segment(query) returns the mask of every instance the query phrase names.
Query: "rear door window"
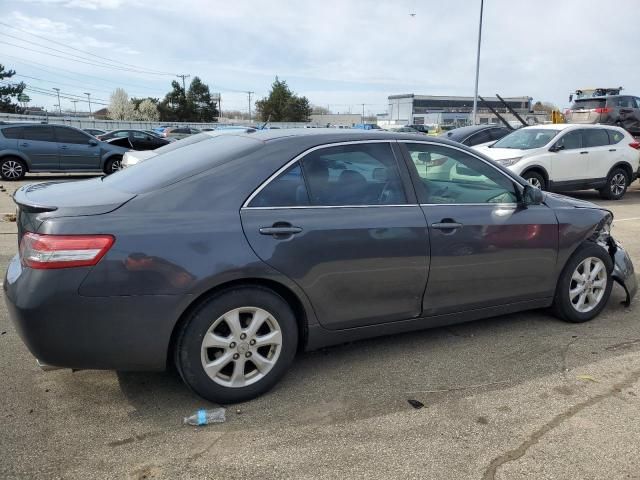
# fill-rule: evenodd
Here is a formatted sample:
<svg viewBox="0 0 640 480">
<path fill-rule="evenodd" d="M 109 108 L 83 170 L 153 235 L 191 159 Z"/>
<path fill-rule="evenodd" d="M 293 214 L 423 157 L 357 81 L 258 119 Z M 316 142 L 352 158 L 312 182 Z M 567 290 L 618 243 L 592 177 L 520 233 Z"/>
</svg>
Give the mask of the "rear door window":
<svg viewBox="0 0 640 480">
<path fill-rule="evenodd" d="M 49 126 L 39 126 L 30 126 L 24 127 L 23 132 L 23 140 L 39 141 L 54 142 L 56 141 L 54 134 L 53 127 Z"/>
<path fill-rule="evenodd" d="M 368 143 L 338 146 L 323 148 L 310 153 L 302 159 L 302 165 L 309 191 L 311 205 L 326 206 L 374 205 L 406 204 L 406 198 L 400 177 L 399 168 L 390 144 L 386 143 Z"/>
<path fill-rule="evenodd" d="M 605 106 L 605 99 L 587 99 L 583 100 L 579 100 L 575 101 L 570 110 L 582 110 L 580 109 L 588 110 L 592 109 L 601 108 Z"/>
<path fill-rule="evenodd" d="M 603 129 L 597 128 L 592 129 L 588 129 L 582 130 L 583 142 L 585 147 L 595 147 L 604 146 L 609 144 L 609 138 L 606 131 Z"/>
<path fill-rule="evenodd" d="M 490 130 L 491 140 L 496 140 L 500 139 L 510 133 L 510 130 L 507 128 L 495 128 Z"/>
</svg>

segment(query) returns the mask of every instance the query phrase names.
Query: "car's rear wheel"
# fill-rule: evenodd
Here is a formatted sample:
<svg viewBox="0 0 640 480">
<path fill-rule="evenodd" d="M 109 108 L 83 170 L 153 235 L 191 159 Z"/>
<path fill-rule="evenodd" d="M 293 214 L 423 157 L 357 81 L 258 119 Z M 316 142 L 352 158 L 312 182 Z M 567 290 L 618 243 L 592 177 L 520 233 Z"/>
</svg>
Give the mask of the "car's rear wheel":
<svg viewBox="0 0 640 480">
<path fill-rule="evenodd" d="M 26 166 L 22 160 L 16 157 L 4 157 L 0 162 L 0 173 L 1 177 L 5 180 L 14 181 L 22 179 L 25 175 L 27 170 Z"/>
<path fill-rule="evenodd" d="M 191 314 L 180 330 L 176 344 L 175 357 L 176 366 L 186 384 L 195 392 L 208 400 L 224 404 L 244 401 L 257 397 L 272 388 L 286 372 L 296 354 L 298 334 L 296 321 L 292 310 L 284 299 L 270 290 L 259 287 L 239 287 L 214 295 Z"/>
<path fill-rule="evenodd" d="M 609 174 L 606 181 L 606 185 L 601 189 L 599 191 L 601 198 L 612 200 L 617 200 L 623 197 L 630 182 L 626 171 L 622 168 L 616 167 Z"/>
<path fill-rule="evenodd" d="M 610 296 L 613 281 L 611 275 L 613 264 L 608 252 L 600 246 L 593 243 L 584 243 L 574 254 L 567 263 L 558 281 L 553 307 L 556 314 L 565 321 L 576 323 L 585 322 L 594 318 L 603 310 Z"/>
<path fill-rule="evenodd" d="M 122 157 L 113 157 L 106 161 L 104 170 L 105 174 L 109 175 L 118 171 L 122 169 Z"/>
<path fill-rule="evenodd" d="M 531 185 L 541 190 L 546 190 L 547 188 L 546 182 L 543 176 L 539 173 L 535 171 L 530 171 L 524 173 L 522 177 Z"/>
</svg>

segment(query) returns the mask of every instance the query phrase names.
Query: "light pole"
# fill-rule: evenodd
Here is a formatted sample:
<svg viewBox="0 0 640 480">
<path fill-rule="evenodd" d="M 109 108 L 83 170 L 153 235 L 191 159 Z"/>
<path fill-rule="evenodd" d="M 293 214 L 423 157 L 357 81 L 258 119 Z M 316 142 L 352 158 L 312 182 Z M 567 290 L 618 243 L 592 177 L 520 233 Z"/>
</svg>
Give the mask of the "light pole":
<svg viewBox="0 0 640 480">
<path fill-rule="evenodd" d="M 60 89 L 56 87 L 53 87 L 53 90 L 55 90 L 57 94 L 58 102 L 58 106 L 60 115 L 62 115 L 61 109 L 60 94 Z"/>
<path fill-rule="evenodd" d="M 251 108 L 251 95 L 256 92 L 250 91 L 245 92 L 248 94 L 249 110 L 249 121 L 250 123 L 252 119 Z"/>
<path fill-rule="evenodd" d="M 87 95 L 88 98 L 89 110 L 90 117 L 92 117 L 91 103 L 90 98 L 90 93 L 85 92 L 84 94 Z"/>
<path fill-rule="evenodd" d="M 483 6 L 484 0 L 480 0 L 480 13 L 478 31 L 478 38 L 477 51 L 476 64 L 475 87 L 472 118 L 472 124 L 475 125 L 476 123 L 477 108 L 478 94 L 479 71 L 480 63 L 480 54 L 481 44 L 482 28 L 483 10 Z"/>
<path fill-rule="evenodd" d="M 74 105 L 74 113 L 76 117 L 77 115 L 77 105 L 76 105 L 78 101 L 79 100 L 71 100 L 71 101 Z"/>
</svg>

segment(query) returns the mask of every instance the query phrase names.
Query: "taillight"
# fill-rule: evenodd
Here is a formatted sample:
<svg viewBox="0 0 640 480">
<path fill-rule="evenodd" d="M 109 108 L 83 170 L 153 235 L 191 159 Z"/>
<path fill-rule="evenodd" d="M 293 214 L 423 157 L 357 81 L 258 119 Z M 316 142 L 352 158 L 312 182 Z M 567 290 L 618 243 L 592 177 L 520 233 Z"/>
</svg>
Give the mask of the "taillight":
<svg viewBox="0 0 640 480">
<path fill-rule="evenodd" d="M 112 235 L 48 235 L 26 232 L 20 243 L 20 256 L 23 264 L 33 269 L 54 269 L 89 266 L 96 265 L 114 243 L 115 239 Z"/>
<path fill-rule="evenodd" d="M 594 109 L 595 112 L 600 114 L 605 113 L 610 113 L 613 109 L 609 107 L 600 107 Z"/>
<path fill-rule="evenodd" d="M 630 143 L 629 142 L 629 146 L 637 150 L 640 150 L 640 143 L 639 141 L 635 141 Z"/>
</svg>

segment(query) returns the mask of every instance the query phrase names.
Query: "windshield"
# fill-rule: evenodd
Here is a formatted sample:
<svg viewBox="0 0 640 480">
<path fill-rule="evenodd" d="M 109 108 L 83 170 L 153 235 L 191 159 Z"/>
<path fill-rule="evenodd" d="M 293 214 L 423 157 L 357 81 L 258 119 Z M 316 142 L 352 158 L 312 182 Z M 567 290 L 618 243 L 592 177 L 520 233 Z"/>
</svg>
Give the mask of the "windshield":
<svg viewBox="0 0 640 480">
<path fill-rule="evenodd" d="M 525 150 L 543 147 L 553 139 L 559 132 L 559 130 L 527 128 L 523 129 L 517 130 L 507 135 L 492 145 L 491 148 L 504 148 Z"/>
</svg>

